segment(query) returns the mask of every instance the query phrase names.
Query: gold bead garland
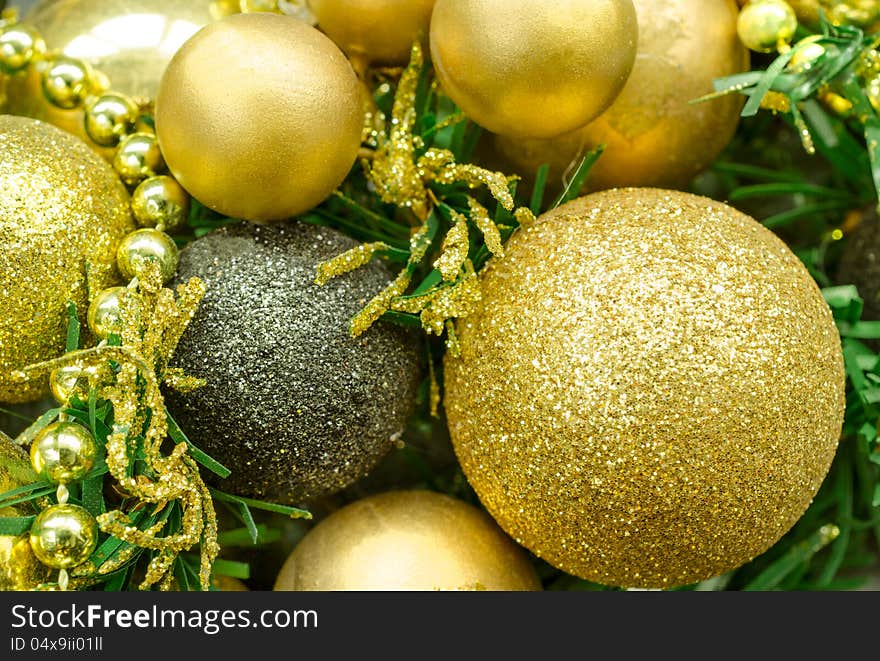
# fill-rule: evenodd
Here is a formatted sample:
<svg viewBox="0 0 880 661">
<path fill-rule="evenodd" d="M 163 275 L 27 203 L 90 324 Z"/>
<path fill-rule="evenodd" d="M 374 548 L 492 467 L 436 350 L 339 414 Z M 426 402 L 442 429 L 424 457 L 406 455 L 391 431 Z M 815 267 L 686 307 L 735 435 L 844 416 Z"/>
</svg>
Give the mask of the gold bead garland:
<svg viewBox="0 0 880 661">
<path fill-rule="evenodd" d="M 177 289 L 177 296 L 162 284 L 173 276 L 177 263 L 177 244 L 164 232 L 185 223 L 191 199 L 174 179 L 162 173 L 164 163 L 154 133 L 144 131 L 141 116 L 151 105 L 101 87 L 102 76 L 80 60 L 47 52 L 42 38 L 31 28 L 18 23 L 15 14 L 6 12 L 0 25 L 0 71 L 11 75 L 35 66 L 41 72 L 43 92 L 49 102 L 62 109 L 84 108 L 85 134 L 99 146 L 116 148 L 113 164 L 121 180 L 133 190 L 132 211 L 141 227 L 121 241 L 116 259 L 121 272 L 132 280 L 128 286 L 105 289 L 94 296 L 87 316 L 90 330 L 100 341 L 97 347 L 72 352 L 60 358 L 30 366 L 12 375 L 20 381 L 49 370 L 52 393 L 63 407 L 75 396 L 81 399 L 92 389 L 114 406 L 114 427 L 106 443 L 107 465 L 120 491 L 142 503 L 162 504 L 179 499 L 183 510 L 181 533 L 162 537 L 165 520 L 141 531 L 121 509 L 94 517 L 80 506 L 69 503 L 68 484 L 83 479 L 95 461 L 95 439 L 85 427 L 64 417 L 43 429 L 32 443 L 31 457 L 35 472 L 58 484 L 55 501 L 36 517 L 29 539 L 32 552 L 43 564 L 59 570 L 57 582 L 40 585 L 39 589 L 67 589 L 88 584 L 95 577 L 115 571 L 133 555 L 133 547 L 95 567 L 88 559 L 96 547 L 99 530 L 136 546 L 156 551 L 140 588 L 146 589 L 158 583 L 161 589 L 173 588 L 172 564 L 179 553 L 201 542 L 200 584 L 208 590 L 213 562 L 219 550 L 213 500 L 185 443 L 178 443 L 169 456 L 160 452 L 169 430 L 159 383 L 183 390 L 200 386 L 200 382 L 166 367 L 173 350 L 204 294 L 204 285 L 195 279 Z M 127 432 L 145 426 L 144 460 L 154 478 L 129 475 L 133 457 Z M 117 365 L 115 374 L 109 367 L 109 360 Z"/>
</svg>

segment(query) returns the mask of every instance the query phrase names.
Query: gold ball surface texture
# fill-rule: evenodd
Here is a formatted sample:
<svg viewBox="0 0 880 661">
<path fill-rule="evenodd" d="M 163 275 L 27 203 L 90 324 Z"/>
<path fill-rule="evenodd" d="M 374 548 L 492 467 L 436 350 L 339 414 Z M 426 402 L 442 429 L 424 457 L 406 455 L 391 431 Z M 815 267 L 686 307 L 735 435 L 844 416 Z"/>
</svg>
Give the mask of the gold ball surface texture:
<svg viewBox="0 0 880 661">
<path fill-rule="evenodd" d="M 737 127 L 742 101 L 733 95 L 698 104 L 689 102 L 713 91 L 714 79 L 746 71 L 749 64 L 748 52 L 741 43 L 736 32 L 737 9 L 733 0 L 634 0 L 639 22 L 639 37 L 636 63 L 623 90 L 608 110 L 584 128 L 549 140 L 521 140 L 500 136 L 494 138 L 496 151 L 523 176 L 532 176 L 543 163 L 551 164 L 551 181 L 561 181 L 568 168 L 576 166 L 578 158 L 602 143 L 607 149 L 591 170 L 586 186 L 593 190 L 630 186 L 683 187 L 712 162 L 731 139 Z"/>
<path fill-rule="evenodd" d="M 205 205 L 229 216 L 259 222 L 278 220 L 299 214 L 319 204 L 344 180 L 355 160 L 360 144 L 363 117 L 360 85 L 352 67 L 340 50 L 324 34 L 295 18 L 263 13 L 234 15 L 205 28 L 183 46 L 171 62 L 161 84 L 156 107 L 156 130 L 169 169 L 184 189 Z"/>
<path fill-rule="evenodd" d="M 408 63 L 412 45 L 420 36 L 427 38 L 429 24 L 435 0 L 310 0 L 309 5 L 318 22 L 318 26 L 348 55 L 354 58 L 361 57 L 372 63 L 388 65 L 402 65 Z"/>
<path fill-rule="evenodd" d="M 0 116 L 0 290 L 7 294 L 0 323 L 0 402 L 22 402 L 32 400 L 47 392 L 47 379 L 32 380 L 23 384 L 13 382 L 10 372 L 40 361 L 57 357 L 64 352 L 67 326 L 66 302 L 73 301 L 84 316 L 87 304 L 86 272 L 85 263 L 89 263 L 89 281 L 97 290 L 115 282 L 118 277 L 115 266 L 117 243 L 133 229 L 126 191 L 111 168 L 79 140 L 50 125 L 19 117 Z"/>
<path fill-rule="evenodd" d="M 125 294 L 127 288 L 119 286 L 109 288 L 102 291 L 94 298 L 88 308 L 87 321 L 91 332 L 100 340 L 108 339 L 111 334 L 120 332 L 122 327 L 121 297 Z"/>
<path fill-rule="evenodd" d="M 65 569 L 77 566 L 87 560 L 97 545 L 98 533 L 97 523 L 92 515 L 82 507 L 71 504 L 60 504 L 47 507 L 35 518 L 30 534 L 30 545 L 35 555 L 43 564 L 56 569 Z"/>
<path fill-rule="evenodd" d="M 94 464 L 97 452 L 97 445 L 90 432 L 82 426 L 73 422 L 57 422 L 47 426 L 35 438 L 31 445 L 30 456 L 33 468 L 41 477 L 55 483 L 65 484 L 82 479 Z"/>
<path fill-rule="evenodd" d="M 0 535 L 0 591 L 17 591 L 34 589 L 38 585 L 48 580 L 51 571 L 36 559 L 30 547 L 27 534 L 18 536 Z M 15 444 L 8 436 L 0 431 L 0 494 L 37 481 L 38 477 L 32 470 L 26 452 Z M 30 510 L 31 503 L 23 503 L 12 507 L 0 508 L 0 516 L 27 516 L 35 513 Z"/>
<path fill-rule="evenodd" d="M 622 189 L 586 196 L 547 214 L 509 240 L 504 259 L 492 261 L 481 276 L 483 299 L 477 312 L 457 325 L 462 358 L 446 357 L 446 409 L 455 450 L 466 475 L 489 512 L 514 539 L 562 570 L 599 583 L 630 587 L 669 587 L 696 582 L 731 570 L 769 548 L 798 520 L 819 488 L 834 455 L 843 420 L 845 384 L 840 340 L 827 304 L 804 266 L 781 240 L 747 216 L 721 203 L 684 193 L 651 189 Z"/>
<path fill-rule="evenodd" d="M 190 209 L 190 199 L 188 194 L 172 177 L 162 175 L 146 179 L 132 192 L 131 206 L 134 217 L 139 226 L 154 227 L 166 231 L 171 231 L 185 223 L 188 217 Z"/>
<path fill-rule="evenodd" d="M 527 555 L 508 538 L 486 514 L 467 504 L 444 495 L 425 491 L 404 491 L 387 493 L 357 501 L 336 512 L 318 524 L 297 546 L 282 568 L 275 585 L 275 591 L 329 591 L 362 590 L 390 591 L 473 590 L 513 591 L 540 590 L 541 586 Z"/>
<path fill-rule="evenodd" d="M 624 86 L 634 62 L 638 29 L 632 0 L 549 0 L 538 3 L 527 0 L 437 0 L 431 20 L 430 36 L 432 59 L 443 89 L 468 117 L 492 132 L 508 136 L 550 138 L 581 127 L 607 109 Z"/>
<path fill-rule="evenodd" d="M 757 52 L 769 53 L 775 51 L 781 46 L 789 43 L 794 35 L 798 24 L 796 14 L 790 5 L 784 0 L 751 0 L 740 12 L 737 25 L 738 33 L 742 41 L 748 48 Z"/>
<path fill-rule="evenodd" d="M 163 282 L 167 282 L 174 274 L 177 268 L 179 256 L 178 250 L 174 240 L 162 231 L 152 228 L 143 228 L 131 233 L 120 242 L 117 254 L 118 266 L 124 277 L 129 279 L 139 276 L 142 266 L 147 262 L 154 262 L 158 264 Z"/>
<path fill-rule="evenodd" d="M 134 133 L 123 138 L 119 144 L 113 160 L 113 166 L 122 181 L 129 186 L 133 186 L 150 177 L 156 176 L 160 170 L 164 168 L 165 164 L 156 136 L 148 133 Z"/>
<path fill-rule="evenodd" d="M 134 102 L 127 96 L 116 93 L 107 93 L 98 97 L 86 107 L 85 118 L 85 130 L 89 138 L 98 145 L 106 147 L 116 146 L 122 138 L 132 130 L 138 118 L 138 109 Z"/>
</svg>

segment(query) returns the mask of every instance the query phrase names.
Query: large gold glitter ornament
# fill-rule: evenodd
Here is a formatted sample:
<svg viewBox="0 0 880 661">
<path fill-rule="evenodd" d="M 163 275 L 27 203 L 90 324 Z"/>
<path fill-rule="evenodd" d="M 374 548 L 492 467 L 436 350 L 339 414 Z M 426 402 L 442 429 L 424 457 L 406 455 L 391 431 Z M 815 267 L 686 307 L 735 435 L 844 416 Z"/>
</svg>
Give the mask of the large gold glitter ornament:
<svg viewBox="0 0 880 661">
<path fill-rule="evenodd" d="M 209 0 L 42 0 L 25 17 L 24 22 L 33 27 L 42 35 L 49 49 L 84 61 L 106 76 L 113 90 L 135 98 L 154 99 L 163 73 L 169 61 L 182 44 L 202 27 L 221 15 Z M 8 91 L 9 105 L 6 111 L 12 114 L 29 116 L 47 121 L 85 140 L 83 109 L 63 110 L 48 103 L 40 90 L 41 76 L 35 69 L 11 79 Z"/>
<path fill-rule="evenodd" d="M 445 91 L 472 120 L 495 133 L 512 136 L 550 138 L 583 126 L 608 108 L 624 85 L 634 62 L 637 37 L 636 15 L 631 0 L 549 0 L 538 3 L 528 0 L 437 0 L 431 20 L 430 36 L 432 57 L 438 77 Z"/>
<path fill-rule="evenodd" d="M 690 101 L 712 92 L 714 79 L 748 70 L 748 53 L 739 40 L 736 29 L 737 8 L 733 0 L 634 0 L 639 22 L 639 37 L 636 63 L 626 85 L 611 107 L 583 129 L 548 140 L 521 140 L 495 135 L 495 150 L 523 176 L 533 175 L 544 162 L 551 165 L 551 181 L 561 181 L 582 155 L 601 144 L 607 145 L 605 152 L 591 170 L 587 186 L 595 190 L 626 186 L 683 187 L 716 158 L 732 137 L 737 125 L 742 101 L 732 94 L 709 102 L 694 104 Z"/>
<path fill-rule="evenodd" d="M 50 575 L 49 568 L 41 564 L 32 553 L 28 539 L 28 533 L 18 536 L 0 536 L 0 591 L 29 590 L 48 580 Z M 27 454 L 0 431 L 0 494 L 37 481 L 37 477 L 30 465 Z M 26 516 L 35 514 L 30 508 L 32 503 L 24 503 L 11 507 L 0 507 L 0 516 Z"/>
<path fill-rule="evenodd" d="M 564 571 L 601 583 L 632 587 L 667 587 L 691 583 L 731 570 L 769 548 L 799 519 L 819 487 L 835 453 L 845 405 L 843 361 L 839 337 L 829 310 L 808 271 L 781 240 L 747 216 L 718 202 L 683 193 L 650 189 L 621 189 L 587 196 L 547 214 L 509 240 L 504 260 L 492 260 L 481 276 L 483 299 L 477 311 L 457 325 L 462 358 L 446 358 L 446 409 L 456 453 L 469 480 L 492 515 L 515 540 Z"/>
<path fill-rule="evenodd" d="M 361 89 L 354 71 L 342 52 L 321 32 L 292 17 L 265 13 L 236 15 L 210 25 L 188 41 L 172 61 L 161 83 L 156 110 L 156 127 L 165 160 L 180 184 L 200 202 L 226 215 L 253 221 L 279 220 L 306 211 L 324 200 L 344 179 L 355 160 L 360 144 L 363 123 Z"/>
<path fill-rule="evenodd" d="M 117 279 L 115 264 L 117 243 L 134 228 L 130 217 L 127 194 L 112 169 L 80 141 L 50 125 L 19 117 L 0 116 L 0 289 L 5 294 L 0 323 L 0 402 L 18 402 L 34 400 L 47 391 L 46 379 L 16 384 L 9 373 L 29 364 L 56 357 L 64 352 L 67 324 L 67 301 L 73 301 L 84 316 L 88 304 L 86 273 L 88 263 L 88 286 L 96 291 Z"/>
<path fill-rule="evenodd" d="M 391 65 L 402 65 L 407 63 L 413 42 L 421 36 L 426 38 L 434 0 L 310 0 L 309 5 L 318 22 L 318 26 L 348 55 L 354 59 L 359 58 L 372 63 Z"/>
<path fill-rule="evenodd" d="M 488 516 L 471 506 L 447 496 L 425 491 L 403 491 L 383 494 L 358 501 L 336 512 L 316 526 L 297 546 L 281 570 L 275 585 L 275 591 L 332 591 L 355 590 L 391 591 L 469 590 L 517 591 L 542 589 L 537 577 L 525 553 L 508 538 Z"/>
</svg>

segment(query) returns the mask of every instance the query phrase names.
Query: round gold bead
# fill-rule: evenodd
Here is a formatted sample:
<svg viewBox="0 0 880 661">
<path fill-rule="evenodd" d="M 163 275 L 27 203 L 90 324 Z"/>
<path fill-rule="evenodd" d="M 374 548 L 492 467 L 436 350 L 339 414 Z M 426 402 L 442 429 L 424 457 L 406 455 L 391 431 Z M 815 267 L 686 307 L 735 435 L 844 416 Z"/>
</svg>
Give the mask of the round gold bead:
<svg viewBox="0 0 880 661">
<path fill-rule="evenodd" d="M 64 569 L 81 565 L 91 554 L 97 545 L 98 527 L 94 517 L 82 507 L 71 504 L 51 505 L 37 516 L 30 531 L 30 544 L 34 554 L 44 564 L 55 569 Z"/>
<path fill-rule="evenodd" d="M 87 319 L 88 325 L 94 335 L 99 339 L 107 339 L 113 333 L 120 333 L 122 323 L 121 298 L 126 292 L 126 287 L 111 287 L 100 292 L 91 303 L 88 310 Z"/>
<path fill-rule="evenodd" d="M 96 381 L 99 375 L 99 369 L 93 366 L 83 368 L 76 365 L 68 365 L 54 369 L 50 375 L 50 389 L 57 402 L 62 405 L 68 405 L 74 396 L 84 402 L 88 399 L 90 386 L 92 382 Z"/>
<path fill-rule="evenodd" d="M 174 276 L 178 262 L 178 249 L 172 238 L 163 232 L 153 228 L 143 228 L 129 234 L 120 242 L 117 252 L 117 265 L 123 276 L 130 279 L 139 276 L 143 266 L 146 262 L 154 262 L 158 264 L 163 281 L 168 281 Z"/>
<path fill-rule="evenodd" d="M 56 422 L 43 429 L 36 437 L 31 445 L 30 456 L 32 467 L 43 478 L 56 483 L 65 484 L 82 479 L 94 465 L 97 452 L 97 445 L 91 433 L 81 425 L 74 422 Z"/>
<path fill-rule="evenodd" d="M 798 25 L 797 18 L 793 9 L 785 0 L 751 0 L 740 12 L 737 24 L 738 33 L 743 43 L 750 49 L 758 52 L 769 53 L 785 47 L 792 40 Z"/>
<path fill-rule="evenodd" d="M 86 134 L 98 145 L 108 147 L 116 146 L 123 137 L 132 131 L 138 118 L 138 107 L 128 96 L 111 92 L 98 97 L 87 106 L 84 118 Z"/>
<path fill-rule="evenodd" d="M 74 109 L 82 104 L 91 89 L 89 68 L 86 63 L 78 59 L 65 56 L 59 56 L 52 60 L 42 76 L 42 89 L 47 100 L 55 106 L 64 109 Z"/>
<path fill-rule="evenodd" d="M 133 186 L 147 178 L 155 176 L 164 166 L 164 161 L 155 135 L 139 132 L 123 138 L 118 147 L 112 165 L 124 183 Z"/>
<path fill-rule="evenodd" d="M 188 217 L 190 208 L 190 196 L 177 181 L 169 176 L 161 175 L 149 178 L 140 183 L 133 193 L 131 199 L 131 206 L 134 217 L 138 225 L 145 227 L 155 227 L 161 230 L 170 231 L 185 223 Z"/>
<path fill-rule="evenodd" d="M 0 32 L 0 68 L 4 73 L 11 74 L 21 71 L 30 65 L 35 56 L 45 51 L 45 44 L 42 38 L 32 29 L 23 25 L 14 25 L 6 28 Z"/>
</svg>

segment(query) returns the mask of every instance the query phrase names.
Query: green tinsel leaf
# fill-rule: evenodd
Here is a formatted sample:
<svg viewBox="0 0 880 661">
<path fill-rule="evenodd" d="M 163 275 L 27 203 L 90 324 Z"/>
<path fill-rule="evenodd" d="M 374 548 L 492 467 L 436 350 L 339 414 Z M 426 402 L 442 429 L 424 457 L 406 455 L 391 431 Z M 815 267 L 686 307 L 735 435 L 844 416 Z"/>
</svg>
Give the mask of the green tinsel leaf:
<svg viewBox="0 0 880 661">
<path fill-rule="evenodd" d="M 14 517 L 0 517 L 0 536 L 17 536 L 29 531 L 36 516 Z"/>
</svg>

